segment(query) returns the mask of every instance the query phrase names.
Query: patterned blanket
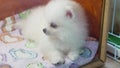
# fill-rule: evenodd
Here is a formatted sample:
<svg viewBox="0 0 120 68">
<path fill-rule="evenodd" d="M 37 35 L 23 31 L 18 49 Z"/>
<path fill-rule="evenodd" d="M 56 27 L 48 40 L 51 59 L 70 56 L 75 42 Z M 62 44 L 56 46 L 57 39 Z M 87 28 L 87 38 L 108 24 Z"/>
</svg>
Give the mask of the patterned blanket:
<svg viewBox="0 0 120 68">
<path fill-rule="evenodd" d="M 55 66 L 51 64 L 44 59 L 41 53 L 40 55 L 38 52 L 34 51 L 34 48 L 36 48 L 35 44 L 33 42 L 25 40 L 21 34 L 19 29 L 14 29 L 14 27 L 12 25 L 18 20 L 21 18 L 24 18 L 25 16 L 24 11 L 23 13 L 13 16 L 9 17 L 4 20 L 0 21 L 0 68 L 78 68 L 78 67 L 90 62 L 95 56 L 96 53 L 98 48 L 98 42 L 96 41 L 92 38 L 91 37 L 88 41 L 87 39 L 85 46 L 84 51 L 77 60 L 73 62 L 74 61 L 72 61 L 67 58 L 66 59 L 66 63 L 62 65 L 58 66 Z"/>
</svg>

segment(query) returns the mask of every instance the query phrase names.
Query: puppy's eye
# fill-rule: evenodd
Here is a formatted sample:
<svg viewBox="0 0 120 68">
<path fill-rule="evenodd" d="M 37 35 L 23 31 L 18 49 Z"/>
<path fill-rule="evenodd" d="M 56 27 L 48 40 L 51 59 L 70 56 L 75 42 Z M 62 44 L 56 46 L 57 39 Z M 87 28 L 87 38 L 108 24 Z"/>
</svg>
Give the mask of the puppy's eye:
<svg viewBox="0 0 120 68">
<path fill-rule="evenodd" d="M 55 28 L 59 27 L 54 23 L 52 22 L 50 25 L 50 27 Z"/>
</svg>

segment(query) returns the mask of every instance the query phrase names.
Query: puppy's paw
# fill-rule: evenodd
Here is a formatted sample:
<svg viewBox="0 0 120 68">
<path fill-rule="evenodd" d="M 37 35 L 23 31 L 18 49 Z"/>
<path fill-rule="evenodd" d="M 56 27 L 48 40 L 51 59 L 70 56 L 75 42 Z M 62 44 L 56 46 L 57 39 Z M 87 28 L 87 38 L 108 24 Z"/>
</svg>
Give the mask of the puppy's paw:
<svg viewBox="0 0 120 68">
<path fill-rule="evenodd" d="M 69 53 L 68 58 L 73 61 L 77 59 L 79 56 L 79 54 L 70 54 Z"/>
<path fill-rule="evenodd" d="M 56 66 L 64 64 L 65 62 L 64 58 L 59 56 L 55 56 L 55 57 L 51 59 L 51 63 Z"/>
<path fill-rule="evenodd" d="M 79 52 L 75 51 L 72 51 L 74 52 L 70 52 L 68 55 L 68 58 L 73 61 L 77 59 L 78 57 L 79 59 L 79 57 L 82 52 L 77 51 Z"/>
<path fill-rule="evenodd" d="M 44 54 L 44 58 L 50 62 L 52 64 L 56 66 L 61 65 L 65 63 L 65 60 L 62 54 L 57 51 L 53 51 L 55 52 L 50 52 L 45 55 Z"/>
</svg>

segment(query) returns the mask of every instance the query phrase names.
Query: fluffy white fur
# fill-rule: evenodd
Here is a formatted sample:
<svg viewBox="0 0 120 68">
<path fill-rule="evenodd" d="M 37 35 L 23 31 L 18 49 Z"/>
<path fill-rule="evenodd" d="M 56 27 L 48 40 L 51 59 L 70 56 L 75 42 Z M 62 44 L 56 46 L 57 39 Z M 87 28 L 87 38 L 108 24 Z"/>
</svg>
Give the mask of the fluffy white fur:
<svg viewBox="0 0 120 68">
<path fill-rule="evenodd" d="M 34 9 L 33 10 L 30 15 L 29 15 L 27 19 L 25 19 L 23 23 L 19 23 L 19 26 L 22 30 L 22 32 L 25 38 L 31 40 L 35 41 L 35 42 L 38 47 L 41 53 L 42 52 L 44 56 L 44 57 L 48 59 L 51 63 L 56 65 L 59 64 L 63 64 L 65 61 L 65 57 L 67 57 L 72 60 L 74 60 L 78 58 L 80 53 L 82 52 L 82 46 L 84 45 L 86 37 L 87 37 L 87 27 L 85 15 L 83 8 L 75 2 L 71 0 L 52 0 L 45 6 L 41 6 Z M 52 22 L 53 28 L 51 25 Z"/>
</svg>

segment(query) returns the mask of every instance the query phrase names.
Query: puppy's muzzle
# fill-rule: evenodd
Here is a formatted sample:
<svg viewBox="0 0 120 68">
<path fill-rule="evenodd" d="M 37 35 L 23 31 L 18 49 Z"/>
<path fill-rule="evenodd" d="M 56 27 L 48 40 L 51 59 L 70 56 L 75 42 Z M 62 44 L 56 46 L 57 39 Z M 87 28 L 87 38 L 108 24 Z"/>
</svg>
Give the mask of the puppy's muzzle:
<svg viewBox="0 0 120 68">
<path fill-rule="evenodd" d="M 43 31 L 45 34 L 47 32 L 46 28 L 44 28 Z"/>
</svg>

